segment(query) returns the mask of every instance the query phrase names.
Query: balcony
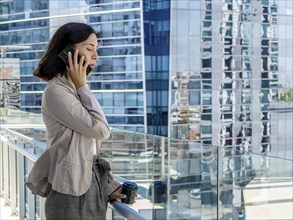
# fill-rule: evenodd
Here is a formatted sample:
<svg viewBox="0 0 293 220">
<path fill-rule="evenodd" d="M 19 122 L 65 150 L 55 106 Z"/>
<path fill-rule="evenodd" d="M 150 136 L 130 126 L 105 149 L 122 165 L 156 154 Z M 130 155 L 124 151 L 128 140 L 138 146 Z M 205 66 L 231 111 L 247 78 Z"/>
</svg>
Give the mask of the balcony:
<svg viewBox="0 0 293 220">
<path fill-rule="evenodd" d="M 139 187 L 138 196 L 134 205 L 129 205 L 117 202 L 109 205 L 107 219 L 135 219 L 157 219 L 287 219 L 293 219 L 293 175 L 292 160 L 270 156 L 266 154 L 258 154 L 246 151 L 240 147 L 230 146 L 224 148 L 216 146 L 206 145 L 202 146 L 198 143 L 186 140 L 180 140 L 117 129 L 112 129 L 110 138 L 102 143 L 99 154 L 111 164 L 112 172 L 117 180 L 121 182 L 128 180 L 136 182 Z M 46 147 L 45 129 L 40 115 L 8 109 L 0 109 L 0 184 L 1 204 L 6 206 L 2 214 L 13 216 L 13 219 L 44 219 L 44 199 L 33 195 L 24 185 L 25 179 L 34 163 Z"/>
</svg>

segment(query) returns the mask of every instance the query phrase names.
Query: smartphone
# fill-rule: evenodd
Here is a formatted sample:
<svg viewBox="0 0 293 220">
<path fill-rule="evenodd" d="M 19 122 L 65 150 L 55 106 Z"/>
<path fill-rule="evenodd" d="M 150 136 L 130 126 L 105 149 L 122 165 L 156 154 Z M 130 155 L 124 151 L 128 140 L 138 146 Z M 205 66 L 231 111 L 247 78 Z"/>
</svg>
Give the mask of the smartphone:
<svg viewBox="0 0 293 220">
<path fill-rule="evenodd" d="M 72 56 L 74 55 L 75 51 L 74 47 L 72 46 L 66 46 L 68 47 L 64 47 L 66 48 L 62 50 L 58 55 L 59 58 L 68 66 L 69 66 L 68 59 L 68 52 L 71 52 Z M 88 65 L 86 72 L 87 76 L 92 72 L 92 68 L 89 66 Z M 80 57 L 78 54 L 78 64 L 80 60 Z"/>
</svg>

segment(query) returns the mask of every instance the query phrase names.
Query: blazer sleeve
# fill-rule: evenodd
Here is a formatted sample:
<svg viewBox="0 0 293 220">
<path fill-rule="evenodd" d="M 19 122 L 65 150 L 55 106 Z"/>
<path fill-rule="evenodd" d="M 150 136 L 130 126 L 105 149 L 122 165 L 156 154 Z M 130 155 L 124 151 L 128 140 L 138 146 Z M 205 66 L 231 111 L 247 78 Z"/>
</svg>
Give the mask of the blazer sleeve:
<svg viewBox="0 0 293 220">
<path fill-rule="evenodd" d="M 110 135 L 110 130 L 106 119 L 102 109 L 95 96 L 94 96 L 86 85 L 77 89 L 77 93 L 78 97 L 74 94 L 68 89 L 59 85 L 55 85 L 48 88 L 45 92 L 43 99 L 43 104 L 42 113 L 46 114 L 65 126 L 70 128 L 86 136 L 100 140 L 107 139 Z"/>
</svg>

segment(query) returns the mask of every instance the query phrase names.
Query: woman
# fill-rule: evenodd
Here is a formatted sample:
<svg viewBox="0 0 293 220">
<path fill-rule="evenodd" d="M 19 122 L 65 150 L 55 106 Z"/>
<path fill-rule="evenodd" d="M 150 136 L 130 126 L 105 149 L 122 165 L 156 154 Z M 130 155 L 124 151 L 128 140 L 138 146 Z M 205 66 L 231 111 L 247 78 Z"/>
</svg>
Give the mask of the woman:
<svg viewBox="0 0 293 220">
<path fill-rule="evenodd" d="M 80 23 L 67 23 L 57 30 L 49 43 L 48 47 L 36 70 L 34 71 L 34 75 L 48 82 L 42 98 L 42 115 L 46 127 L 47 149 L 36 162 L 27 179 L 26 184 L 35 194 L 46 197 L 45 212 L 47 220 L 54 219 L 86 219 L 105 219 L 108 201 L 118 200 L 126 197 L 121 193 L 121 188 L 119 183 L 113 180 L 108 163 L 96 155 L 96 149 L 99 145 L 99 141 L 107 139 L 110 134 L 108 123 L 98 102 L 87 86 L 86 81 L 88 67 L 93 69 L 98 58 L 97 49 L 97 35 L 93 28 L 86 24 Z M 68 62 L 67 66 L 58 55 L 63 51 L 66 46 L 72 46 L 75 50 L 74 54 L 68 52 Z"/>
</svg>

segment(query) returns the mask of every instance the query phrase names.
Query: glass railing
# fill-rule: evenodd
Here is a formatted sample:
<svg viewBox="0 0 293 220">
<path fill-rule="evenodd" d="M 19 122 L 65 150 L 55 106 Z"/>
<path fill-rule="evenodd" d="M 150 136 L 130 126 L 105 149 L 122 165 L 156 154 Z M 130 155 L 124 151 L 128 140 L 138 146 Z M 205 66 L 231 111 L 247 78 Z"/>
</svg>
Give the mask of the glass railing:
<svg viewBox="0 0 293 220">
<path fill-rule="evenodd" d="M 114 176 L 122 182 L 128 180 L 136 182 L 139 187 L 139 193 L 135 203 L 128 206 L 133 210 L 150 219 L 284 219 L 293 219 L 292 209 L 293 205 L 292 160 L 274 157 L 268 155 L 252 153 L 240 146 L 228 146 L 224 147 L 204 145 L 189 140 L 179 140 L 147 134 L 116 129 L 112 129 L 110 138 L 102 143 L 99 154 L 110 162 Z M 6 202 L 11 204 L 12 210 L 22 216 L 32 219 L 42 219 L 44 200 L 38 197 L 33 197 L 30 191 L 24 187 L 24 180 L 33 165 L 33 161 L 44 151 L 45 141 L 45 131 L 40 115 L 25 114 L 23 120 L 20 112 L 9 112 L 9 121 L 5 115 L 1 115 L 1 159 L 1 165 L 0 186 L 1 192 L 8 191 L 4 196 Z M 117 219 L 126 218 L 114 211 L 115 207 L 110 207 L 107 219 Z M 19 177 L 15 178 L 11 175 L 11 170 L 15 170 Z"/>
<path fill-rule="evenodd" d="M 268 155 L 252 153 L 239 146 L 228 146 L 224 147 L 214 146 L 203 146 L 195 142 L 184 140 L 178 140 L 162 137 L 113 129 L 110 139 L 104 142 L 100 150 L 101 155 L 111 162 L 114 174 L 137 183 L 147 189 L 142 194 L 142 198 L 138 198 L 133 207 L 146 216 L 153 219 L 246 219 L 289 219 L 293 217 L 289 207 L 293 206 L 292 182 L 293 168 L 292 160 L 274 157 Z M 276 210 L 288 210 L 280 213 Z"/>
</svg>

